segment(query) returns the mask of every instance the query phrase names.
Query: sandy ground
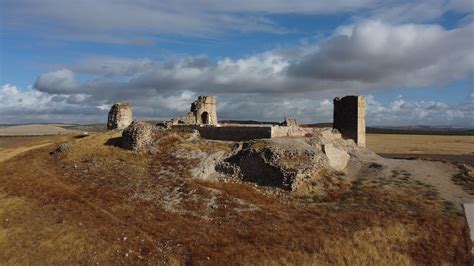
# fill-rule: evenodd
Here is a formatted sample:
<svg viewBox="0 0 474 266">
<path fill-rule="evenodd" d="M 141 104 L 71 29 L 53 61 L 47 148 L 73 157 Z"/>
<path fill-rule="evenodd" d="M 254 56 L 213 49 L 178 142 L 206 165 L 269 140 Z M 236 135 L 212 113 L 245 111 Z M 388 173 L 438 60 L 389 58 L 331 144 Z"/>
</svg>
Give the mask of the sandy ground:
<svg viewBox="0 0 474 266">
<path fill-rule="evenodd" d="M 63 128 L 56 125 L 54 125 L 30 124 L 32 125 L 27 125 L 13 126 L 4 128 L 0 128 L 0 136 L 29 136 L 48 135 L 52 135 L 67 134 L 76 133 L 79 131 L 68 130 Z"/>
<path fill-rule="evenodd" d="M 377 134 L 367 134 L 367 148 L 377 153 L 394 154 L 432 154 L 455 155 L 474 155 L 474 136 L 443 136 L 421 135 Z"/>
</svg>

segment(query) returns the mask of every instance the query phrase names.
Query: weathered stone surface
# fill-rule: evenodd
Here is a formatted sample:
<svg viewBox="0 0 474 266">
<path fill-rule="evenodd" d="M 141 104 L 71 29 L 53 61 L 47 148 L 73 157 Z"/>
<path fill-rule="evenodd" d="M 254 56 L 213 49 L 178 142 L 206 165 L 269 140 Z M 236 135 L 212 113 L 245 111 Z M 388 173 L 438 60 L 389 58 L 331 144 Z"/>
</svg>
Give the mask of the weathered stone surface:
<svg viewBox="0 0 474 266">
<path fill-rule="evenodd" d="M 365 147 L 366 141 L 365 109 L 365 98 L 362 96 L 346 96 L 342 98 L 336 97 L 334 100 L 333 127 L 341 132 L 343 138 L 349 139 L 353 139 L 358 146 Z"/>
<path fill-rule="evenodd" d="M 319 139 L 321 142 L 321 144 L 331 143 L 342 138 L 341 134 L 338 130 L 330 128 L 317 128 L 312 130 L 315 137 L 319 138 Z"/>
<path fill-rule="evenodd" d="M 284 121 L 281 124 L 280 122 L 280 126 L 291 126 L 298 127 L 299 125 L 296 119 L 292 119 L 285 117 Z"/>
<path fill-rule="evenodd" d="M 213 96 L 199 96 L 197 100 L 192 103 L 190 111 L 186 116 L 182 117 L 174 118 L 171 123 L 175 125 L 179 124 L 200 125 L 218 125 L 217 117 L 216 98 Z"/>
<path fill-rule="evenodd" d="M 132 120 L 132 111 L 131 106 L 127 103 L 115 103 L 110 109 L 110 110 L 108 114 L 107 129 L 110 130 L 122 130 L 129 126 L 131 124 Z"/>
<path fill-rule="evenodd" d="M 136 150 L 140 150 L 145 148 L 153 142 L 153 127 L 149 124 L 145 122 L 139 121 L 134 121 L 122 132 L 122 140 L 121 144 L 123 148 L 127 149 Z"/>
<path fill-rule="evenodd" d="M 323 150 L 326 155 L 327 156 L 329 165 L 336 170 L 343 170 L 347 165 L 350 158 L 350 156 L 346 150 L 338 148 L 334 145 L 334 144 L 330 143 L 328 144 L 324 144 L 323 146 Z"/>
<path fill-rule="evenodd" d="M 217 166 L 217 170 L 222 173 L 228 175 L 235 176 L 244 180 L 254 182 L 260 185 L 267 186 L 278 187 L 287 190 L 296 190 L 298 183 L 303 179 L 310 178 L 327 165 L 327 158 L 321 150 L 321 146 L 313 146 L 308 143 L 308 139 L 302 138 L 288 139 L 285 138 L 281 139 L 271 139 L 247 142 L 243 144 L 242 149 L 229 157 Z"/>
</svg>

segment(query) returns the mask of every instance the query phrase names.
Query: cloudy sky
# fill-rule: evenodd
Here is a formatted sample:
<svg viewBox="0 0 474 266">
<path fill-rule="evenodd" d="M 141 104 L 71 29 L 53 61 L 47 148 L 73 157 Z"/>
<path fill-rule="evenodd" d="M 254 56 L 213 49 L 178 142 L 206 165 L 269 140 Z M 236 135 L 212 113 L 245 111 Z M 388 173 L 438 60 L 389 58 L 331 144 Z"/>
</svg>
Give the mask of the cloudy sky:
<svg viewBox="0 0 474 266">
<path fill-rule="evenodd" d="M 330 122 L 332 118 L 332 99 L 336 96 L 359 94 L 367 97 L 367 124 L 374 126 L 424 125 L 474 126 L 474 0 L 429 0 L 425 1 L 393 0 L 261 0 L 257 1 L 191 0 L 160 1 L 140 0 L 0 0 L 0 124 L 42 122 L 87 123 L 104 122 L 109 107 L 115 102 L 126 101 L 133 105 L 135 119 L 167 119 L 187 112 L 190 104 L 198 95 L 216 95 L 218 99 L 218 118 L 223 119 L 249 119 L 279 122 L 285 116 L 294 117 L 304 122 Z"/>
</svg>

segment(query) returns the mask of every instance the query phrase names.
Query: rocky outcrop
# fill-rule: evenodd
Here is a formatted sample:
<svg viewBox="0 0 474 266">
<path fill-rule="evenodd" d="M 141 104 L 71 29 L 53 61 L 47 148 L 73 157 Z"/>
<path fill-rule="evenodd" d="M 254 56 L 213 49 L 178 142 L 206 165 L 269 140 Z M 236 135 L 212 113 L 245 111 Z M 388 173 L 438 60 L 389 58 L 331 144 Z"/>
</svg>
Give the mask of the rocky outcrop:
<svg viewBox="0 0 474 266">
<path fill-rule="evenodd" d="M 127 103 L 115 103 L 110 109 L 109 114 L 108 112 L 107 130 L 122 130 L 129 126 L 131 124 L 132 120 L 132 111 L 131 106 Z"/>
<path fill-rule="evenodd" d="M 145 122 L 139 121 L 134 121 L 122 132 L 122 139 L 121 146 L 126 149 L 137 150 L 141 150 L 145 148 L 153 142 L 153 127 L 149 124 Z"/>
<path fill-rule="evenodd" d="M 314 130 L 314 137 L 286 138 L 282 138 L 266 139 L 243 142 L 242 145 L 237 145 L 224 161 L 217 164 L 216 170 L 226 176 L 236 177 L 243 180 L 257 183 L 259 185 L 275 187 L 293 191 L 307 186 L 308 183 L 320 183 L 321 175 L 322 172 L 340 171 L 346 168 L 351 158 L 350 151 L 359 153 L 353 149 L 361 149 L 351 140 L 345 140 L 341 138 L 340 133 L 329 128 Z"/>
<path fill-rule="evenodd" d="M 254 182 L 260 185 L 267 186 L 278 187 L 287 190 L 295 190 L 298 184 L 301 180 L 312 176 L 327 165 L 327 158 L 320 148 L 311 145 L 303 138 L 293 139 L 274 139 L 254 141 L 245 143 L 240 151 L 226 159 L 225 161 L 217 166 L 217 170 L 227 175 L 235 176 L 244 180 Z"/>
</svg>

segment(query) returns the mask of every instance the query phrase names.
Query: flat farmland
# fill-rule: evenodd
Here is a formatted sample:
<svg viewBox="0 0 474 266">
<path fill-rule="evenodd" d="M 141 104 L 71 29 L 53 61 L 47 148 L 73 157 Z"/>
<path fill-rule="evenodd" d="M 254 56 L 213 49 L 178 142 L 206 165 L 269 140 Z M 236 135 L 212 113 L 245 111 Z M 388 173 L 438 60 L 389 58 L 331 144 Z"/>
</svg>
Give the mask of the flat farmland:
<svg viewBox="0 0 474 266">
<path fill-rule="evenodd" d="M 367 134 L 367 148 L 377 153 L 392 154 L 428 154 L 451 155 L 474 155 L 474 136 L 454 136 L 432 135 L 419 135 L 385 134 Z"/>
</svg>

